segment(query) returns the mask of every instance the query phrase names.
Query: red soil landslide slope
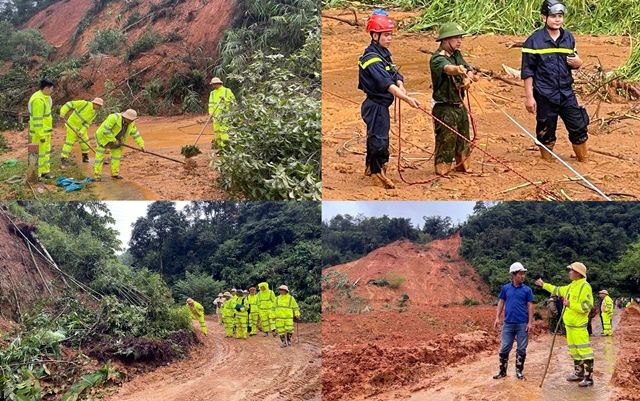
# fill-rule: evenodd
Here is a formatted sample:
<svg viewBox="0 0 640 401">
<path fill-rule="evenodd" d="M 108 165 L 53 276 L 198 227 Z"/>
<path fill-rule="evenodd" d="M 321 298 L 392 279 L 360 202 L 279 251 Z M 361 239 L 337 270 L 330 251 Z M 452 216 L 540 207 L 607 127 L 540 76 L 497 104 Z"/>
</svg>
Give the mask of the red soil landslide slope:
<svg viewBox="0 0 640 401">
<path fill-rule="evenodd" d="M 640 307 L 634 306 L 624 310 L 620 324 L 620 328 L 613 333 L 619 337 L 619 348 L 614 371 L 612 379 L 612 383 L 616 385 L 614 394 L 611 398 L 611 401 L 640 401 Z"/>
<path fill-rule="evenodd" d="M 350 283 L 358 282 L 352 293 L 374 304 L 387 303 L 395 300 L 405 292 L 409 297 L 411 304 L 423 304 L 438 305 L 454 303 L 461 303 L 466 299 L 473 299 L 479 301 L 487 301 L 488 287 L 482 281 L 475 269 L 458 255 L 461 239 L 458 233 L 447 239 L 433 241 L 425 245 L 418 245 L 408 241 L 398 241 L 378 249 L 358 260 L 326 269 L 325 274 L 334 271 L 347 275 Z M 405 278 L 404 282 L 396 289 L 368 284 L 370 280 L 394 278 Z"/>
</svg>

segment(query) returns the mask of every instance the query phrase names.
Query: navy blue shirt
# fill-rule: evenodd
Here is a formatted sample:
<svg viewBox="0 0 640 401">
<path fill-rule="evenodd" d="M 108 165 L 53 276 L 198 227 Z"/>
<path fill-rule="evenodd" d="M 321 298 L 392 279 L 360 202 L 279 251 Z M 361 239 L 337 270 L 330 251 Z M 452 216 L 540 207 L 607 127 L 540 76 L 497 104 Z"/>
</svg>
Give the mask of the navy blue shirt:
<svg viewBox="0 0 640 401">
<path fill-rule="evenodd" d="M 502 287 L 499 298 L 505 301 L 505 323 L 518 324 L 528 323 L 529 319 L 528 306 L 528 302 L 533 302 L 533 294 L 531 288 L 524 284 L 523 284 L 516 288 L 511 282 Z"/>
<path fill-rule="evenodd" d="M 535 91 L 555 104 L 560 104 L 562 98 L 569 98 L 575 96 L 572 87 L 573 82 L 572 69 L 567 62 L 567 55 L 575 53 L 575 39 L 569 31 L 560 28 L 560 35 L 555 42 L 545 27 L 536 31 L 525 41 L 522 51 L 522 60 L 521 79 L 533 77 L 533 86 Z"/>
<path fill-rule="evenodd" d="M 359 80 L 358 89 L 364 91 L 368 98 L 373 101 L 384 106 L 388 107 L 393 103 L 394 97 L 387 89 L 398 81 L 404 81 L 403 77 L 397 70 L 391 59 L 391 54 L 389 50 L 381 47 L 372 42 L 365 50 L 359 61 Z"/>
</svg>

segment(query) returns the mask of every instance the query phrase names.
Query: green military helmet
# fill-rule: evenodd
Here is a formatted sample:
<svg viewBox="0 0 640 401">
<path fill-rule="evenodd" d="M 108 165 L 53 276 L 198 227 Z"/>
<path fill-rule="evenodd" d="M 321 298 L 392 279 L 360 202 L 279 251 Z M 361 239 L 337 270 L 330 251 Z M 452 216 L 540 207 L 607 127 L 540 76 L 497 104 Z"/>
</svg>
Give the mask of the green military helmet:
<svg viewBox="0 0 640 401">
<path fill-rule="evenodd" d="M 438 38 L 435 40 L 438 42 L 451 37 L 462 36 L 467 34 L 460 25 L 454 22 L 449 22 L 442 25 L 440 29 Z"/>
</svg>

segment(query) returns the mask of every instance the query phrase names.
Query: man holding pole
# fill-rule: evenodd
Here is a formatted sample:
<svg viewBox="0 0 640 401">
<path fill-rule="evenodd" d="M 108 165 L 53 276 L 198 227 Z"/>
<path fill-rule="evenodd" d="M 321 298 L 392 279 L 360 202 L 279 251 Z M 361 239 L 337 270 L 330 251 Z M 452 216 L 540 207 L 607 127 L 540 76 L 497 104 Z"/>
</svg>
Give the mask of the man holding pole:
<svg viewBox="0 0 640 401">
<path fill-rule="evenodd" d="M 497 380 L 506 376 L 509 355 L 515 339 L 517 343 L 516 360 L 516 377 L 520 380 L 524 379 L 523 370 L 526 357 L 526 350 L 528 343 L 528 334 L 532 325 L 533 315 L 533 294 L 531 288 L 524 284 L 526 270 L 520 262 L 515 262 L 510 266 L 511 282 L 503 286 L 500 293 L 494 328 L 498 328 L 502 311 L 506 312 L 501 334 L 501 347 L 499 353 L 500 364 L 499 373 L 492 377 Z"/>
<path fill-rule="evenodd" d="M 67 163 L 69 155 L 75 142 L 80 142 L 80 146 L 82 154 L 82 162 L 89 163 L 89 140 L 87 132 L 88 128 L 93 122 L 99 109 L 105 104 L 102 98 L 94 98 L 92 101 L 82 100 L 69 101 L 63 105 L 60 111 L 60 117 L 65 121 L 66 133 L 66 137 L 65 142 L 62 148 L 61 159 L 61 163 L 63 166 Z M 72 115 L 67 119 L 65 119 L 70 110 Z"/>
<path fill-rule="evenodd" d="M 130 134 L 133 137 L 137 145 L 145 152 L 144 141 L 137 129 L 134 121 L 137 119 L 137 112 L 131 108 L 122 113 L 116 113 L 110 114 L 100 126 L 96 132 L 96 141 L 97 145 L 96 152 L 94 170 L 94 178 L 100 181 L 105 153 L 108 148 L 111 152 L 111 175 L 113 179 L 122 179 L 119 173 L 120 169 L 120 160 L 122 153 L 122 148 Z"/>
<path fill-rule="evenodd" d="M 213 126 L 214 136 L 212 140 L 212 148 L 220 148 L 224 147 L 225 143 L 229 138 L 228 131 L 228 127 L 220 121 L 223 114 L 229 110 L 233 101 L 235 101 L 235 96 L 231 89 L 224 86 L 222 80 L 218 77 L 214 77 L 211 81 L 214 90 L 210 92 L 208 107 L 208 112 L 213 121 Z"/>
<path fill-rule="evenodd" d="M 591 285 L 586 281 L 587 269 L 585 265 L 579 262 L 575 262 L 568 266 L 571 283 L 565 286 L 559 287 L 545 282 L 540 278 L 534 283 L 554 295 L 563 297 L 565 308 L 563 319 L 566 329 L 566 335 L 569 351 L 574 361 L 574 373 L 567 377 L 567 381 L 579 381 L 580 388 L 594 385 L 593 377 L 594 355 L 590 342 L 587 326 L 589 313 L 594 306 Z"/>
</svg>

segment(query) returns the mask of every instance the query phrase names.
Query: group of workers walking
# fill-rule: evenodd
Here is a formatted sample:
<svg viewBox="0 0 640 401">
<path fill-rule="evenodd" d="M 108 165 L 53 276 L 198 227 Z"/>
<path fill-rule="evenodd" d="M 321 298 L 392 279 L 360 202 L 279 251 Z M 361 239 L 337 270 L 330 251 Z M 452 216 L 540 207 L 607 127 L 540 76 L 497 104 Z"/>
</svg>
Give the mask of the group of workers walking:
<svg viewBox="0 0 640 401">
<path fill-rule="evenodd" d="M 250 336 L 257 335 L 259 330 L 266 336 L 272 335 L 280 338 L 282 347 L 291 346 L 294 332 L 294 322 L 300 321 L 300 311 L 297 301 L 289 292 L 288 286 L 282 284 L 278 289 L 279 294 L 275 295 L 274 291 L 269 288 L 269 284 L 261 281 L 258 285 L 258 290 L 254 287 L 244 290 L 234 288 L 224 293 L 219 293 L 217 298 L 213 301 L 219 321 L 224 327 L 226 338 L 246 339 Z M 208 332 L 205 319 L 204 309 L 201 304 L 189 298 L 187 302 L 192 318 L 200 322 L 201 330 L 205 336 Z"/>
</svg>

